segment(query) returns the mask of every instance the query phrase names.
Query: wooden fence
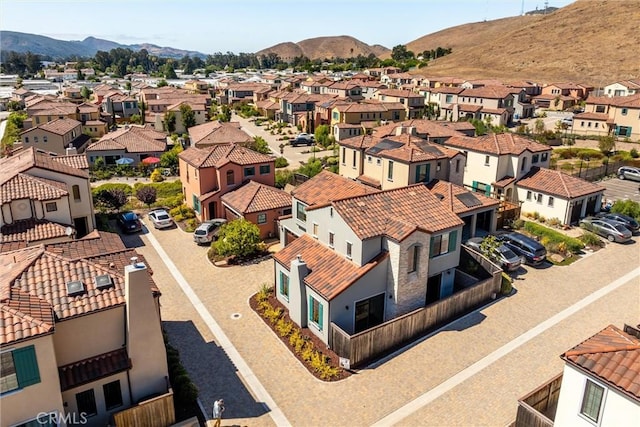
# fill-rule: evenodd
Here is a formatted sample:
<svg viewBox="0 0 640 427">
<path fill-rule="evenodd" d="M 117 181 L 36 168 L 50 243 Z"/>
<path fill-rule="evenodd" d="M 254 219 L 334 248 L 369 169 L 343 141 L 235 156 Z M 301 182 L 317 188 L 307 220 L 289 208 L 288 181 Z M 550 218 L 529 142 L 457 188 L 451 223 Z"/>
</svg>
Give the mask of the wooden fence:
<svg viewBox="0 0 640 427">
<path fill-rule="evenodd" d="M 562 380 L 562 373 L 536 389 L 518 401 L 518 407 L 516 419 L 514 427 L 553 427 Z"/>
<path fill-rule="evenodd" d="M 160 396 L 141 402 L 137 405 L 113 415 L 116 427 L 166 427 L 175 424 L 175 415 L 172 389 L 169 392 Z"/>
<path fill-rule="evenodd" d="M 349 335 L 336 325 L 331 323 L 330 341 L 332 349 L 340 356 L 349 359 L 352 367 L 356 367 L 406 343 L 410 342 L 433 328 L 451 321 L 461 314 L 490 300 L 500 291 L 501 283 L 501 269 L 493 267 L 492 276 L 488 279 L 481 281 L 446 298 L 388 321 L 370 329 L 353 335 Z"/>
</svg>

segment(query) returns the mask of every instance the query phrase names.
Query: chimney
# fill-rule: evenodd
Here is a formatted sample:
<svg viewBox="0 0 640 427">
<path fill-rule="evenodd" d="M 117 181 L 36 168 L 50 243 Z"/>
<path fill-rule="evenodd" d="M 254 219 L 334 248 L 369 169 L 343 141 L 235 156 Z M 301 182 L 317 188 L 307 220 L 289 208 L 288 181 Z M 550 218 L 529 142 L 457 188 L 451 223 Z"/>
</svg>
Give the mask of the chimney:
<svg viewBox="0 0 640 427">
<path fill-rule="evenodd" d="M 149 273 L 144 263 L 138 261 L 138 257 L 132 257 L 130 265 L 125 266 L 126 336 L 126 348 L 133 367 L 130 371 L 130 380 L 133 403 L 153 394 L 163 394 L 167 392 L 167 384 L 166 379 L 168 372 L 164 342 L 161 327 L 158 302 L 155 298 L 150 287 L 150 280 Z"/>
<path fill-rule="evenodd" d="M 304 279 L 310 272 L 306 264 L 301 255 L 297 255 L 295 259 L 291 262 L 289 276 L 289 289 L 290 293 L 289 306 L 290 310 L 289 314 L 292 321 L 301 327 L 307 327 L 307 298 Z"/>
</svg>

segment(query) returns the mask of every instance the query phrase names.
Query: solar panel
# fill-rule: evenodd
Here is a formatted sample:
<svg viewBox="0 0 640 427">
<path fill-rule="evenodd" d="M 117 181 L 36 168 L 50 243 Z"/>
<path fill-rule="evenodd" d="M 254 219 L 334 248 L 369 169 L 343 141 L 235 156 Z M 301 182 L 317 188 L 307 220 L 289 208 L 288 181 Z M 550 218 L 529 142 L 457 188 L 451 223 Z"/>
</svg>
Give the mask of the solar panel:
<svg viewBox="0 0 640 427">
<path fill-rule="evenodd" d="M 85 290 L 83 282 L 78 280 L 79 281 L 71 281 L 66 283 L 67 295 L 72 296 L 84 293 Z"/>
<path fill-rule="evenodd" d="M 470 208 L 483 205 L 482 204 L 482 202 L 471 193 L 464 193 L 460 194 L 455 195 L 466 207 Z"/>
<path fill-rule="evenodd" d="M 106 274 L 102 274 L 104 275 L 98 275 L 94 277 L 95 284 L 97 289 L 102 289 L 110 287 L 113 285 L 113 282 L 110 275 Z"/>
<path fill-rule="evenodd" d="M 379 143 L 372 147 L 367 150 L 368 153 L 375 154 L 379 153 L 379 152 L 384 150 L 395 149 L 403 146 L 405 144 L 398 142 L 386 139 L 379 142 Z"/>
</svg>

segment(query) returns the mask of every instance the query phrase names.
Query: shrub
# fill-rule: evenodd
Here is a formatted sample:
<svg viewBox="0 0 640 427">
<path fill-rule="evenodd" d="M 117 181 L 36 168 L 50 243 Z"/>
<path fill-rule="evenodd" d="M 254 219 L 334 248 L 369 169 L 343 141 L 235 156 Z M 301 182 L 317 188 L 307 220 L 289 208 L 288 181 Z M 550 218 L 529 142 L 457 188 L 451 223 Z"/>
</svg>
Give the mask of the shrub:
<svg viewBox="0 0 640 427">
<path fill-rule="evenodd" d="M 292 331 L 294 328 L 293 322 L 285 320 L 282 316 L 277 322 L 275 326 L 275 329 L 278 334 L 283 337 L 287 337 Z"/>
<path fill-rule="evenodd" d="M 198 225 L 198 221 L 194 218 L 190 218 L 192 219 L 187 219 L 185 222 L 185 231 L 190 232 L 194 232 Z"/>
<path fill-rule="evenodd" d="M 586 246 L 593 247 L 601 247 L 605 244 L 604 243 L 595 233 L 585 230 L 582 235 L 578 237 L 579 240 L 583 242 Z"/>
<path fill-rule="evenodd" d="M 247 256 L 256 252 L 258 243 L 261 242 L 260 235 L 260 230 L 258 226 L 244 219 L 236 219 L 221 226 L 218 238 L 214 244 L 219 254 L 223 256 Z"/>
<path fill-rule="evenodd" d="M 559 227 L 561 223 L 561 221 L 557 218 L 553 217 L 555 218 L 552 218 L 548 219 L 547 224 L 550 226 L 555 227 Z"/>
<path fill-rule="evenodd" d="M 183 204 L 170 210 L 169 213 L 174 219 L 174 220 L 178 222 L 187 219 L 195 218 L 195 212 L 192 208 L 185 204 Z M 180 215 L 180 219 L 176 218 Z"/>
<path fill-rule="evenodd" d="M 519 218 L 514 221 L 513 220 L 512 227 L 515 229 L 520 229 L 524 227 L 525 223 L 526 222 L 522 219 Z"/>
<path fill-rule="evenodd" d="M 162 174 L 159 169 L 155 169 L 151 174 L 150 178 L 152 182 L 160 182 L 164 181 L 164 176 L 163 178 Z"/>
<path fill-rule="evenodd" d="M 281 308 L 276 308 L 271 306 L 266 309 L 265 309 L 263 314 L 266 319 L 272 324 L 276 323 L 278 319 L 279 319 L 283 312 Z"/>
<path fill-rule="evenodd" d="M 503 295 L 509 295 L 512 291 L 512 281 L 511 277 L 507 274 L 503 272 L 502 274 L 501 293 Z"/>
<path fill-rule="evenodd" d="M 304 344 L 304 340 L 299 330 L 295 329 L 291 334 L 289 337 L 289 343 L 293 348 L 296 353 L 299 353 L 301 349 Z"/>
<path fill-rule="evenodd" d="M 278 157 L 275 161 L 275 167 L 278 168 L 283 168 L 288 166 L 289 164 L 288 160 L 286 158 L 282 157 Z"/>
<path fill-rule="evenodd" d="M 628 199 L 624 200 L 617 200 L 611 208 L 611 212 L 624 214 L 635 218 L 640 220 L 640 203 Z"/>
<path fill-rule="evenodd" d="M 155 188 L 150 186 L 141 186 L 136 191 L 136 198 L 141 202 L 145 204 L 149 207 L 153 203 L 156 201 L 157 196 L 157 192 Z"/>
<path fill-rule="evenodd" d="M 184 220 L 184 217 L 180 214 L 179 214 L 172 215 L 172 216 L 175 222 L 180 222 Z"/>
<path fill-rule="evenodd" d="M 547 227 L 531 222 L 525 222 L 524 229 L 530 233 L 541 238 L 541 243 L 546 246 L 552 243 L 556 244 L 555 250 L 558 244 L 562 242 L 566 245 L 565 251 L 567 250 L 572 253 L 576 253 L 585 247 L 584 246 L 583 242 L 575 238 L 570 237 Z"/>
<path fill-rule="evenodd" d="M 121 190 L 128 196 L 131 196 L 133 193 L 133 189 L 129 184 L 111 183 L 106 183 L 92 189 L 92 193 L 94 197 L 99 193 L 103 191 L 108 191 L 116 189 Z"/>
<path fill-rule="evenodd" d="M 314 352 L 314 347 L 312 342 L 307 341 L 302 349 L 300 353 L 301 358 L 304 360 L 308 362 L 312 359 Z"/>
<path fill-rule="evenodd" d="M 536 220 L 539 220 L 540 216 L 539 212 L 536 211 L 532 213 L 532 218 Z"/>
<path fill-rule="evenodd" d="M 630 156 L 634 159 L 640 157 L 640 154 L 639 154 L 637 149 L 635 148 L 634 148 L 630 150 Z"/>
<path fill-rule="evenodd" d="M 256 296 L 257 301 L 259 302 L 268 300 L 269 297 L 271 293 L 271 288 L 269 284 L 267 283 L 263 283 L 260 288 Z"/>
</svg>

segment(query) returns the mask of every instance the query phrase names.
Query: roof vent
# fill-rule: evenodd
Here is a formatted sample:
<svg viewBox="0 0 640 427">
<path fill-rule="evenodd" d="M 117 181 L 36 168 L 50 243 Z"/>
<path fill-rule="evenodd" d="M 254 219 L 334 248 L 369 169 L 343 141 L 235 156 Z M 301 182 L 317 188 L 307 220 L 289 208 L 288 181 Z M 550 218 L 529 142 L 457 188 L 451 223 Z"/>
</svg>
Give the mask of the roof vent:
<svg viewBox="0 0 640 427">
<path fill-rule="evenodd" d="M 70 296 L 74 296 L 79 295 L 85 292 L 85 288 L 83 282 L 79 280 L 75 281 L 71 281 L 66 283 L 67 295 Z"/>
<path fill-rule="evenodd" d="M 113 286 L 113 282 L 111 276 L 107 274 L 101 274 L 103 275 L 98 275 L 94 277 L 94 279 L 95 285 L 97 289 L 105 289 L 110 287 Z"/>
<path fill-rule="evenodd" d="M 443 195 L 439 193 L 435 193 L 435 195 L 439 200 L 443 200 L 445 198 L 444 195 Z"/>
</svg>

